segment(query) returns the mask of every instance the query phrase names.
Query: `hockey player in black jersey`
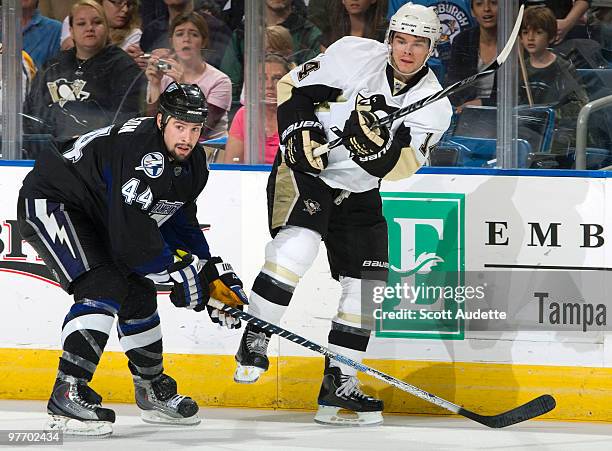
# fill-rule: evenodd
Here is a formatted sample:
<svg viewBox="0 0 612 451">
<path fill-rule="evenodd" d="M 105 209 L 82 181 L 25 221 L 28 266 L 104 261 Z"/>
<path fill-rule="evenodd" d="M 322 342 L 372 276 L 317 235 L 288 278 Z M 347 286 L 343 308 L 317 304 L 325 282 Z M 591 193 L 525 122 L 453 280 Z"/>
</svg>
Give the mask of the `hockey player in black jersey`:
<svg viewBox="0 0 612 451">
<path fill-rule="evenodd" d="M 201 311 L 212 297 L 230 305 L 239 306 L 247 302 L 241 283 L 229 264 L 211 255 L 196 218 L 196 199 L 206 185 L 208 174 L 204 151 L 197 143 L 208 112 L 204 96 L 197 85 L 171 83 L 160 98 L 159 111 L 155 118 L 134 118 L 123 124 L 95 130 L 65 144 L 60 153 L 50 150 L 38 159 L 34 168 L 25 178 L 18 202 L 18 216 L 21 233 L 43 259 L 62 286 L 75 300 L 64 321 L 61 334 L 62 350 L 57 377 L 48 405 L 49 428 L 69 434 L 102 436 L 111 435 L 115 412 L 101 406 L 102 398 L 89 386 L 117 315 L 119 340 L 128 358 L 135 388 L 135 397 L 143 420 L 151 423 L 193 425 L 199 423 L 197 403 L 191 398 L 178 394 L 176 381 L 164 373 L 160 319 L 157 310 L 155 282 L 173 284 L 170 299 L 176 306 Z M 231 328 L 240 326 L 239 322 L 208 306 L 211 320 Z"/>
<path fill-rule="evenodd" d="M 273 239 L 266 247 L 265 262 L 254 283 L 250 297 L 249 313 L 278 325 L 301 278 L 314 261 L 322 239 L 325 243 L 332 276 L 340 283 L 342 290 L 337 314 L 333 317 L 328 338 L 331 350 L 360 362 L 367 348 L 373 321 L 362 314 L 362 304 L 372 304 L 371 287 L 386 282 L 388 267 L 387 225 L 383 216 L 379 188 L 382 178 L 395 180 L 409 176 L 426 162 L 429 152 L 449 126 L 452 113 L 450 101 L 443 99 L 394 122 L 390 127 L 373 127 L 376 120 L 442 89 L 426 63 L 441 33 L 440 22 L 434 9 L 408 3 L 400 8 L 391 19 L 385 43 L 357 37 L 344 37 L 327 48 L 325 53 L 292 70 L 278 84 L 278 125 L 281 145 L 268 182 L 269 224 Z M 315 422 L 343 425 L 382 424 L 383 402 L 360 390 L 355 368 L 333 361 L 326 360 Z M 233 379 L 241 383 L 254 383 L 269 366 L 266 350 L 270 336 L 263 330 L 250 324 L 245 329 L 236 357 L 238 365 Z M 313 155 L 317 147 L 339 137 L 345 138 L 342 145 L 319 157 Z M 340 417 L 340 408 L 358 413 L 358 418 Z M 316 301 L 313 297 L 311 309 L 316 312 Z"/>
</svg>

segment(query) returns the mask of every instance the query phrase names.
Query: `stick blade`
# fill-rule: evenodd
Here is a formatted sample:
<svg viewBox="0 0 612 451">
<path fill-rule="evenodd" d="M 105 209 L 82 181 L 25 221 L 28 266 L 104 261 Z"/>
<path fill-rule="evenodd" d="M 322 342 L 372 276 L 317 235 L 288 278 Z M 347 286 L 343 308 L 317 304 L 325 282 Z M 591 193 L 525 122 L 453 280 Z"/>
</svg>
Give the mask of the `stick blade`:
<svg viewBox="0 0 612 451">
<path fill-rule="evenodd" d="M 532 400 L 527 403 L 508 411 L 500 414 L 491 416 L 479 415 L 463 408 L 457 413 L 471 419 L 491 428 L 502 428 L 528 420 L 542 415 L 554 409 L 556 405 L 555 399 L 550 395 L 543 395 Z"/>
</svg>

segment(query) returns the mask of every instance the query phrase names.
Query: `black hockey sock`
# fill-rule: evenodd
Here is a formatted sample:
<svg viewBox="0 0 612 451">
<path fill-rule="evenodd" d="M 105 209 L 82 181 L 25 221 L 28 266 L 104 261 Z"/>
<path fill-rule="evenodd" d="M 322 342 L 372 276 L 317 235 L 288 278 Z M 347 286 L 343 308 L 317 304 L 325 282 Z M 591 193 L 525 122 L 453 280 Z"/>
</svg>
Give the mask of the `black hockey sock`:
<svg viewBox="0 0 612 451">
<path fill-rule="evenodd" d="M 250 298 L 249 312 L 257 317 L 274 324 L 278 324 L 291 300 L 295 286 L 290 285 L 262 271 L 258 275 L 253 285 Z M 256 332 L 266 332 L 259 328 L 251 326 L 250 329 Z M 271 335 L 266 331 L 268 337 Z"/>
<path fill-rule="evenodd" d="M 62 343 L 63 353 L 60 359 L 59 370 L 65 374 L 90 381 L 96 369 L 110 333 L 119 305 L 111 300 L 97 300 L 83 299 L 73 305 L 65 319 L 62 328 Z"/>
<path fill-rule="evenodd" d="M 153 379 L 163 372 L 163 347 L 160 320 L 156 310 L 152 315 L 141 319 L 119 319 L 117 326 L 120 342 L 129 360 L 128 366 L 132 374 L 139 376 L 144 379 Z"/>
<path fill-rule="evenodd" d="M 332 326 L 328 336 L 329 349 L 357 361 L 361 361 L 362 357 L 366 352 L 371 332 L 370 330 L 346 325 L 332 321 Z M 330 366 L 337 366 L 341 368 L 343 374 L 347 374 L 352 375 L 356 374 L 356 369 L 336 362 L 332 361 Z"/>
</svg>

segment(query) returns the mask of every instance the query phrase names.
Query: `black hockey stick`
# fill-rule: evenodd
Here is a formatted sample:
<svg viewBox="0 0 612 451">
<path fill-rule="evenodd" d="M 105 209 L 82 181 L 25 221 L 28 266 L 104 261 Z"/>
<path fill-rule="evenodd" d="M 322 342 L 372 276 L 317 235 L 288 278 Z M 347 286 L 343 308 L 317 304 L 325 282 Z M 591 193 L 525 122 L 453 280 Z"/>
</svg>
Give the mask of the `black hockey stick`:
<svg viewBox="0 0 612 451">
<path fill-rule="evenodd" d="M 272 334 L 278 335 L 292 342 L 339 362 L 354 368 L 362 372 L 385 382 L 401 390 L 452 412 L 463 416 L 491 428 L 501 428 L 537 417 L 551 411 L 557 404 L 551 395 L 542 395 L 512 410 L 496 415 L 488 416 L 475 413 L 453 403 L 363 364 L 328 349 L 287 330 L 269 323 L 241 310 L 228 306 L 215 299 L 211 298 L 208 305 L 212 306 L 246 322 L 250 323 Z"/>
<path fill-rule="evenodd" d="M 505 46 L 494 61 L 488 66 L 480 72 L 465 79 L 457 82 L 441 90 L 414 103 L 400 109 L 380 119 L 372 128 L 383 125 L 391 124 L 397 119 L 403 117 L 436 101 L 457 93 L 475 82 L 483 78 L 496 72 L 507 59 L 512 51 L 521 27 L 524 9 L 524 5 L 521 5 L 513 29 Z M 342 144 L 345 137 L 341 137 L 317 148 L 313 154 L 315 158 Z"/>
</svg>

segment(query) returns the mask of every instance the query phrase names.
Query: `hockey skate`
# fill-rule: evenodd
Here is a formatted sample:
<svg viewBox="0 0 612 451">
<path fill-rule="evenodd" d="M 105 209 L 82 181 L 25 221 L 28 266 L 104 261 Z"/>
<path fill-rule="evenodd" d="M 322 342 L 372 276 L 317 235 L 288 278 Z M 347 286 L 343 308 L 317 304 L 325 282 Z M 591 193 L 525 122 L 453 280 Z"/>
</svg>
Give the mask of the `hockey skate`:
<svg viewBox="0 0 612 451">
<path fill-rule="evenodd" d="M 102 397 L 89 387 L 86 380 L 67 375 L 59 372 L 52 393 L 47 406 L 47 411 L 51 417 L 47 424 L 45 431 L 60 432 L 67 436 L 107 437 L 112 434 L 112 425 L 115 421 L 115 411 L 101 407 Z"/>
<path fill-rule="evenodd" d="M 269 337 L 265 332 L 253 327 L 249 324 L 244 331 L 238 351 L 235 357 L 237 363 L 237 367 L 234 374 L 234 382 L 246 384 L 257 382 L 261 374 L 268 370 L 269 365 L 269 361 L 266 354 L 269 341 Z"/>
<path fill-rule="evenodd" d="M 141 410 L 141 418 L 144 422 L 156 424 L 177 425 L 195 425 L 200 424 L 201 420 L 197 413 L 199 409 L 197 403 L 189 397 L 177 394 L 177 385 L 175 380 L 169 376 L 162 374 L 151 380 L 147 380 L 137 376 L 133 376 L 135 391 L 135 395 L 136 403 Z"/>
<path fill-rule="evenodd" d="M 382 411 L 384 406 L 383 401 L 367 395 L 361 391 L 357 377 L 344 375 L 338 367 L 330 367 L 326 357 L 326 366 L 318 400 L 319 407 L 314 419 L 317 423 L 329 425 L 350 426 L 378 425 L 383 423 Z M 352 411 L 352 414 L 340 415 L 340 410 Z"/>
</svg>

